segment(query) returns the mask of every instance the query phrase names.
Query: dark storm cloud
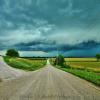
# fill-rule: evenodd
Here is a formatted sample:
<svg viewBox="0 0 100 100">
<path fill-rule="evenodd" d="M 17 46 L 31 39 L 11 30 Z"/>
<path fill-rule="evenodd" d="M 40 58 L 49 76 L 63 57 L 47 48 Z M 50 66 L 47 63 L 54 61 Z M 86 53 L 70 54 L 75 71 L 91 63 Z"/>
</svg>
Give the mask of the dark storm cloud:
<svg viewBox="0 0 100 100">
<path fill-rule="evenodd" d="M 4 50 L 5 49 L 12 48 L 16 48 L 20 50 L 30 50 L 55 51 L 59 48 L 61 48 L 61 51 L 84 50 L 95 48 L 99 48 L 100 47 L 99 42 L 100 44 L 100 12 L 99 14 L 100 8 L 100 1 L 98 0 L 0 0 L 0 49 Z M 53 54 L 54 53 L 50 54 L 53 55 Z"/>
</svg>

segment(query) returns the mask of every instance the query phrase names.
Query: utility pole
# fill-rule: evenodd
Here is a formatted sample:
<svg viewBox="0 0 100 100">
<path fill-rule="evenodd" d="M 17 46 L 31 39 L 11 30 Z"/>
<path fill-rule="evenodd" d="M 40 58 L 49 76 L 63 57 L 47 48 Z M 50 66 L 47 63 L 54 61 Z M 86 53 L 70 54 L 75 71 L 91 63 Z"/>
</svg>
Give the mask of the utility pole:
<svg viewBox="0 0 100 100">
<path fill-rule="evenodd" d="M 59 51 L 57 47 L 57 58 L 59 55 Z"/>
<path fill-rule="evenodd" d="M 57 53 L 56 62 L 56 66 L 58 63 L 59 51 L 58 46 L 57 48 Z"/>
</svg>

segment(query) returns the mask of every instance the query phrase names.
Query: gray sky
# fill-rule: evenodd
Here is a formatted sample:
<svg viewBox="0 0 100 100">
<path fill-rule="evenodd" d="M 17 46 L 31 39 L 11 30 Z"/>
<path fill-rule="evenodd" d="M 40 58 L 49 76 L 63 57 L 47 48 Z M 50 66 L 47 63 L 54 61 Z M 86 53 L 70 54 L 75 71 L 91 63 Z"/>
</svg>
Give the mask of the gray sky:
<svg viewBox="0 0 100 100">
<path fill-rule="evenodd" d="M 56 53 L 57 47 L 61 53 L 67 56 L 77 56 L 76 53 L 78 53 L 78 56 L 92 56 L 100 52 L 100 0 L 0 0 L 0 50 L 5 50 L 11 48 L 13 48 L 24 51 L 31 51 L 31 50 L 35 51 L 39 51 L 38 57 L 40 54 L 41 56 L 40 51 L 45 55 L 49 52 L 48 56 L 49 55 L 55 55 L 57 52 Z"/>
</svg>

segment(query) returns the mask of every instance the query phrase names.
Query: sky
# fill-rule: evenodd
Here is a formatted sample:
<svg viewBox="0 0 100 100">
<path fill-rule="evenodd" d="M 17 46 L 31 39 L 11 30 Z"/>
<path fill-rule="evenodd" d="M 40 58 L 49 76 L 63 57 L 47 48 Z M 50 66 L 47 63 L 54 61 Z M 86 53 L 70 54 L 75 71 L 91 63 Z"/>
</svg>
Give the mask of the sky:
<svg viewBox="0 0 100 100">
<path fill-rule="evenodd" d="M 100 53 L 100 0 L 0 0 L 0 54 L 4 54 L 4 52 L 8 49 L 13 48 L 19 50 L 21 56 L 56 56 L 58 52 L 64 55 L 65 56 L 83 56 L 81 57 L 90 56 L 95 56 L 96 53 Z"/>
</svg>

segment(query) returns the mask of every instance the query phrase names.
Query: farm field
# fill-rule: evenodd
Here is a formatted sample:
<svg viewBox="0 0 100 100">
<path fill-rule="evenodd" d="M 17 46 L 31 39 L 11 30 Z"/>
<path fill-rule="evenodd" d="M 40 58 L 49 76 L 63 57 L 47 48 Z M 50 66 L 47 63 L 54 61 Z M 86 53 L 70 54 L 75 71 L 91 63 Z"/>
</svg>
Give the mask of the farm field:
<svg viewBox="0 0 100 100">
<path fill-rule="evenodd" d="M 77 61 L 81 62 L 79 61 L 83 62 L 81 61 L 85 62 L 84 61 L 88 62 L 91 61 L 96 62 L 98 60 L 95 58 L 65 58 L 66 61 L 72 61 L 76 62 L 74 61 L 79 62 Z"/>
<path fill-rule="evenodd" d="M 45 64 L 46 66 L 46 59 L 33 59 L 19 58 L 5 57 L 4 58 L 5 62 L 9 65 L 15 68 L 22 69 L 28 71 L 33 71 L 38 69 L 44 67 Z"/>
<path fill-rule="evenodd" d="M 72 68 L 81 69 L 85 69 L 91 71 L 100 73 L 100 62 L 97 62 L 96 58 L 65 58 L 66 63 L 65 61 L 66 65 L 68 65 Z"/>
</svg>

